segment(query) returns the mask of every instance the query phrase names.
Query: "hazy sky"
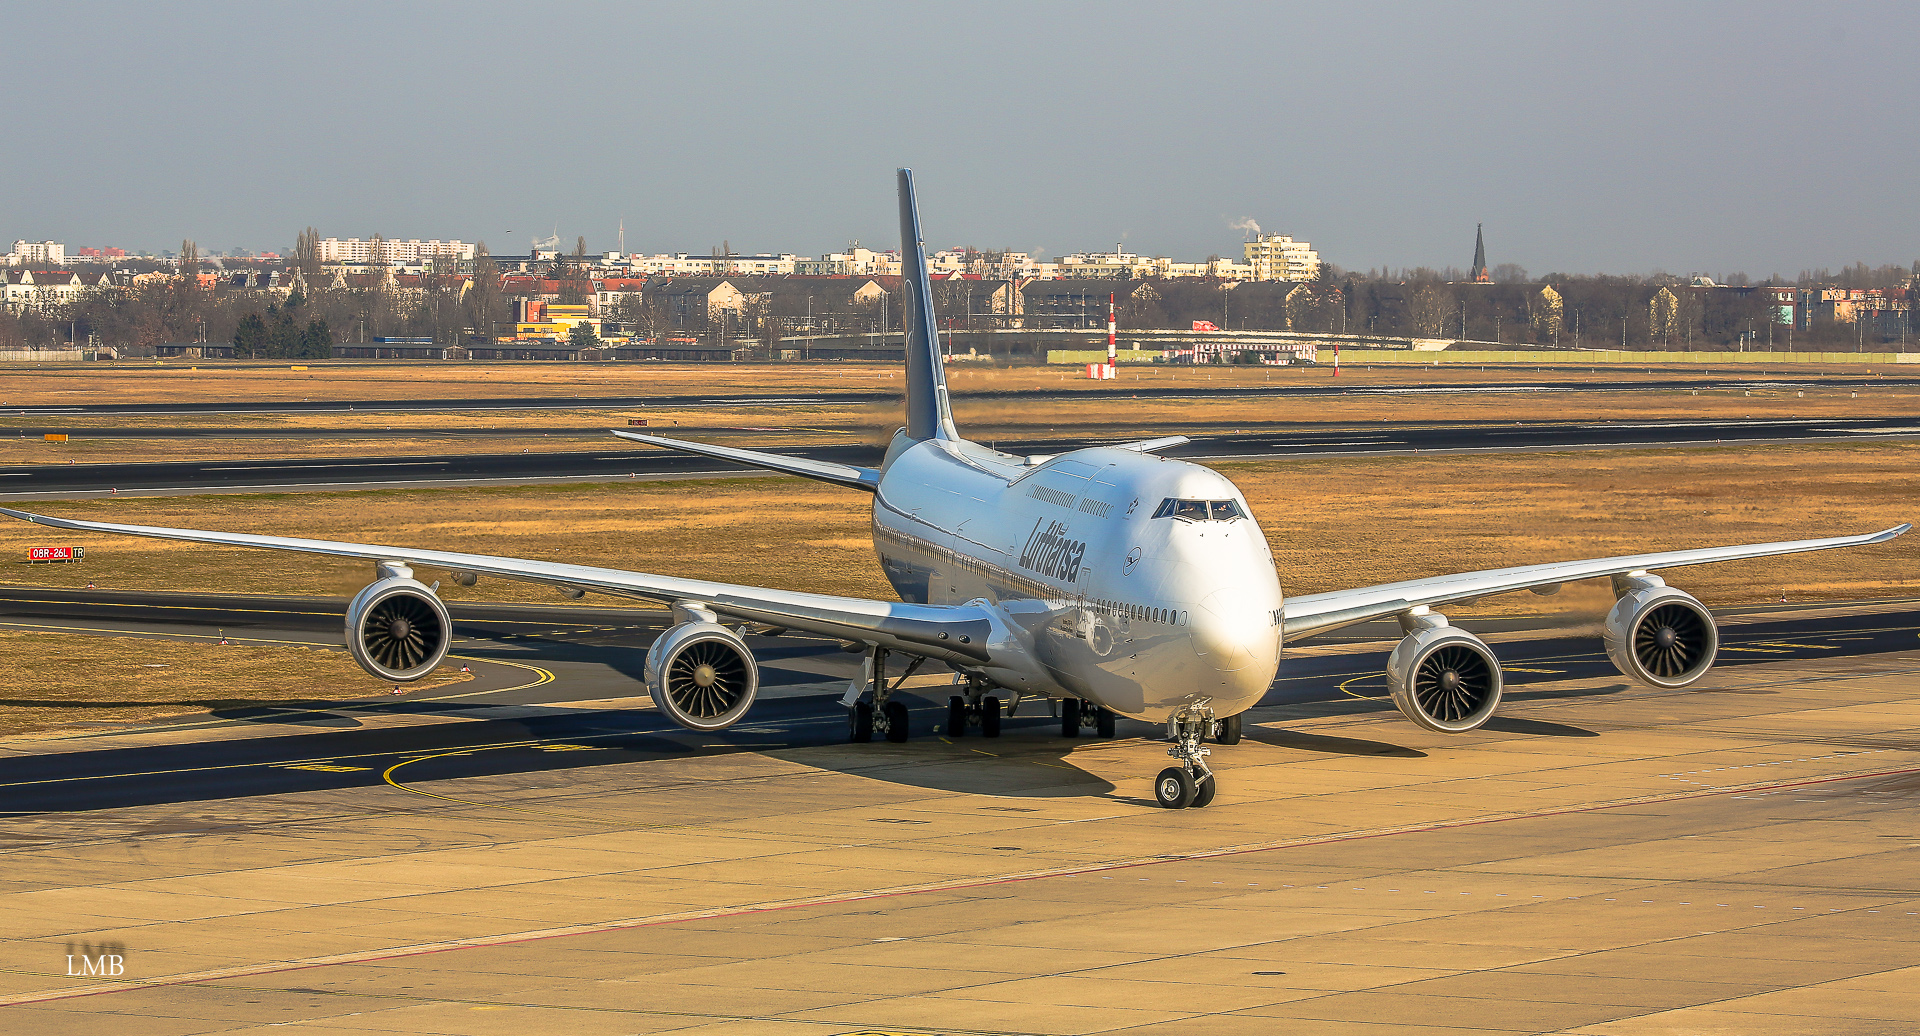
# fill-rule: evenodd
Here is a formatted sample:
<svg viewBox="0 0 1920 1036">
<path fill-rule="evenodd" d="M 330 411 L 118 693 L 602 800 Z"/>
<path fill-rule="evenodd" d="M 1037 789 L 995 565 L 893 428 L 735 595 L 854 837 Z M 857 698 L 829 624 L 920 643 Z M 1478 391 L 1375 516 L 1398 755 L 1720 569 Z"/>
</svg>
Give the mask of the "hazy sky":
<svg viewBox="0 0 1920 1036">
<path fill-rule="evenodd" d="M 827 251 L 859 241 L 894 248 L 893 168 L 915 166 L 930 249 L 962 244 L 1056 254 L 1113 247 L 1189 260 L 1238 252 L 1241 219 L 1312 241 L 1327 259 L 1349 267 L 1468 264 L 1475 222 L 1485 222 L 1490 260 L 1532 270 L 1793 273 L 1804 267 L 1914 261 L 1920 249 L 1920 4 L 1283 5 L 1268 3 L 975 3 L 689 4 L 8 4 L 0 46 L 10 85 L 0 183 L 0 235 L 132 248 L 284 249 L 308 223 L 326 236 L 459 237 L 513 253 L 551 232 L 607 250 L 623 217 L 630 251 Z"/>
</svg>

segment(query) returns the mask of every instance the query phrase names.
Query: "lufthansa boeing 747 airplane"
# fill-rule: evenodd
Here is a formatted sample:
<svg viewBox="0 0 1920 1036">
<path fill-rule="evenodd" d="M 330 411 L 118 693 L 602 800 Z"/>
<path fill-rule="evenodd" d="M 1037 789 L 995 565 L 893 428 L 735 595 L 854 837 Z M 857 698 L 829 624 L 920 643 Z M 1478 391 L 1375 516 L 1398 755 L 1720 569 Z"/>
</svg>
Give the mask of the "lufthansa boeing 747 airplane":
<svg viewBox="0 0 1920 1036">
<path fill-rule="evenodd" d="M 1266 539 L 1241 492 L 1221 473 L 1155 453 L 1187 440 L 1177 436 L 1042 456 L 1007 455 L 963 438 L 951 417 L 911 174 L 898 172 L 906 331 L 906 418 L 878 470 L 618 431 L 622 438 L 840 485 L 872 494 L 872 531 L 879 560 L 900 601 L 871 600 L 438 550 L 72 520 L 1 509 L 0 513 L 49 527 L 311 553 L 369 561 L 375 576 L 346 611 L 346 646 L 367 673 L 403 682 L 429 674 L 448 652 L 453 630 L 447 609 L 416 569 L 444 570 L 463 586 L 483 575 L 665 604 L 674 622 L 647 651 L 644 677 L 655 704 L 674 721 L 695 731 L 720 731 L 739 721 L 755 702 L 759 672 L 741 630 L 795 630 L 837 639 L 865 653 L 862 674 L 845 697 L 851 741 L 907 741 L 912 721 L 896 690 L 929 659 L 957 674 L 946 720 L 949 734 L 998 735 L 1003 707 L 1025 698 L 1056 699 L 1067 736 L 1089 726 L 1111 737 L 1115 715 L 1166 725 L 1174 760 L 1153 782 L 1157 802 L 1171 809 L 1208 805 L 1216 796 L 1207 743 L 1237 744 L 1244 712 L 1259 702 L 1277 676 L 1283 641 L 1391 615 L 1406 634 L 1386 662 L 1392 700 L 1408 719 L 1435 732 L 1465 732 L 1486 724 L 1502 701 L 1501 664 L 1486 643 L 1449 623 L 1435 608 L 1529 588 L 1546 594 L 1567 581 L 1610 577 L 1617 601 L 1604 622 L 1605 646 L 1614 665 L 1629 678 L 1664 689 L 1690 685 L 1716 661 L 1715 620 L 1702 603 L 1652 573 L 1670 568 L 1885 542 L 1907 531 L 1908 524 L 1870 534 L 1549 563 L 1437 577 L 1286 599 Z M 888 677 L 894 655 L 905 662 L 898 678 Z"/>
</svg>

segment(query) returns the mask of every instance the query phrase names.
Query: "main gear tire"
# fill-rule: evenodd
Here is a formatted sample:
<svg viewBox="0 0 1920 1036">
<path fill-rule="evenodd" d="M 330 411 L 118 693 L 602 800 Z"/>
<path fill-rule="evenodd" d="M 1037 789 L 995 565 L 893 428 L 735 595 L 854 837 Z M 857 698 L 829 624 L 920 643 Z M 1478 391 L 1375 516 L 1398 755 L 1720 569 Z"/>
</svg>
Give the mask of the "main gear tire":
<svg viewBox="0 0 1920 1036">
<path fill-rule="evenodd" d="M 909 738 L 909 716 L 907 708 L 904 703 L 897 701 L 888 701 L 883 710 L 887 722 L 886 739 L 892 743 L 905 743 Z"/>
</svg>

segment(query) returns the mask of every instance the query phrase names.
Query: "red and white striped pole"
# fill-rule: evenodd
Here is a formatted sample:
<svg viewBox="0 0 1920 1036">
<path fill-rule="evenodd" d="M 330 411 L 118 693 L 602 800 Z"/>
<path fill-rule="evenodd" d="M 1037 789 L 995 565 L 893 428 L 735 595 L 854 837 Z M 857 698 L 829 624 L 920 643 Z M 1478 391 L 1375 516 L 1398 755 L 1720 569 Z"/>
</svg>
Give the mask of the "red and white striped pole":
<svg viewBox="0 0 1920 1036">
<path fill-rule="evenodd" d="M 1115 366 L 1117 358 L 1115 308 L 1115 294 L 1110 292 L 1109 301 L 1109 309 L 1107 325 L 1107 357 L 1104 377 L 1109 380 L 1115 378 Z"/>
<path fill-rule="evenodd" d="M 1337 340 L 1334 344 L 1334 363 L 1333 376 L 1337 378 L 1339 375 L 1340 362 L 1339 353 L 1340 344 Z"/>
</svg>

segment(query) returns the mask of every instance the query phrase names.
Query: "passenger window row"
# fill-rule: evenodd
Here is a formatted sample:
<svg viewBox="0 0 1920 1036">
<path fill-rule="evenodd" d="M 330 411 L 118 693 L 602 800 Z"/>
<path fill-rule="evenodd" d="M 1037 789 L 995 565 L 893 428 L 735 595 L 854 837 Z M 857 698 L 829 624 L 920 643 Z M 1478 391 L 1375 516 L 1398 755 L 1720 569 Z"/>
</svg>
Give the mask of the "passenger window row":
<svg viewBox="0 0 1920 1036">
<path fill-rule="evenodd" d="M 1150 607 L 1121 602 L 1104 600 L 1089 601 L 1093 608 L 1105 614 L 1110 618 L 1118 618 L 1124 616 L 1134 621 L 1171 625 L 1184 625 L 1186 613 L 1180 610 Z"/>
</svg>

